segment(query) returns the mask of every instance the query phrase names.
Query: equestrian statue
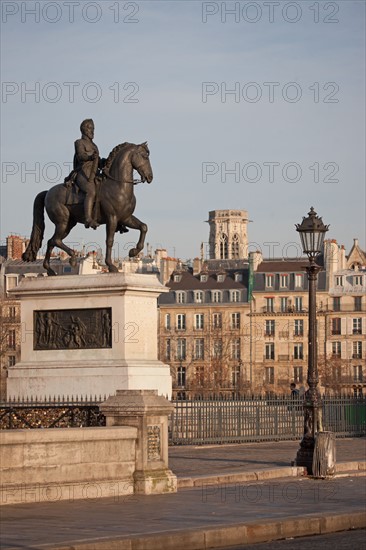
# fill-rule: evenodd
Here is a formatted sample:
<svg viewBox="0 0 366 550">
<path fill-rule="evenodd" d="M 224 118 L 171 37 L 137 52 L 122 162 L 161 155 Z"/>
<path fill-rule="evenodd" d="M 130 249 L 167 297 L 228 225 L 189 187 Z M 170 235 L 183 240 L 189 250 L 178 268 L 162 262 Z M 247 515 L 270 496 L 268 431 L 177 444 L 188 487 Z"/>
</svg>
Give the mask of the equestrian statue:
<svg viewBox="0 0 366 550">
<path fill-rule="evenodd" d="M 81 123 L 80 129 L 83 136 L 75 142 L 75 150 L 73 170 L 64 182 L 38 194 L 34 202 L 32 234 L 28 246 L 21 258 L 25 261 L 34 261 L 42 244 L 45 226 L 44 209 L 55 226 L 55 231 L 48 243 L 43 265 L 49 276 L 57 275 L 50 265 L 51 252 L 55 246 L 63 250 L 71 257 L 69 261 L 72 266 L 76 266 L 76 256 L 74 251 L 65 245 L 63 241 L 77 223 L 82 223 L 87 228 L 96 229 L 99 225 L 106 224 L 106 251 L 105 262 L 110 272 L 118 272 L 117 268 L 112 261 L 112 250 L 115 232 L 126 233 L 128 228 L 140 230 L 140 236 L 136 246 L 129 250 L 129 257 L 135 257 L 143 248 L 148 226 L 133 215 L 136 204 L 136 198 L 134 194 L 134 185 L 141 182 L 151 183 L 153 176 L 147 142 L 138 145 L 125 142 L 116 146 L 105 160 L 100 158 L 98 148 L 94 142 L 94 123 L 90 118 Z M 134 169 L 140 176 L 140 180 L 133 180 Z"/>
</svg>

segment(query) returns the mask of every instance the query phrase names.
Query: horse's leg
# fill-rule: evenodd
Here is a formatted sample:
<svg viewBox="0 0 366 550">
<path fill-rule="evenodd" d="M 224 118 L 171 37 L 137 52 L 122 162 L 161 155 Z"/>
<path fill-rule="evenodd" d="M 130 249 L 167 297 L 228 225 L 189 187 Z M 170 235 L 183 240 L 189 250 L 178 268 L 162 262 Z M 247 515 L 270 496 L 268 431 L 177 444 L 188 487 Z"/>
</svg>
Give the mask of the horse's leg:
<svg viewBox="0 0 366 550">
<path fill-rule="evenodd" d="M 125 226 L 134 229 L 138 229 L 140 232 L 140 237 L 136 247 L 129 250 L 129 257 L 133 257 L 137 256 L 139 252 L 143 249 L 146 235 L 148 228 L 146 224 L 142 222 L 137 218 L 135 216 L 131 215 L 128 219 L 123 222 Z"/>
<path fill-rule="evenodd" d="M 65 251 L 70 257 L 69 262 L 71 266 L 75 267 L 76 263 L 76 256 L 74 251 L 65 245 L 62 241 L 70 232 L 72 228 L 76 225 L 76 222 L 69 219 L 67 222 L 60 223 L 55 226 L 55 232 L 53 236 L 49 240 L 47 244 L 47 248 L 45 258 L 43 264 L 44 268 L 46 269 L 49 276 L 56 275 L 55 271 L 50 267 L 50 260 L 52 251 L 55 246 Z"/>
<path fill-rule="evenodd" d="M 114 237 L 117 226 L 117 218 L 113 215 L 108 218 L 106 225 L 106 253 L 105 260 L 107 267 L 108 265 L 109 272 L 118 272 L 118 268 L 113 264 L 112 259 L 112 249 L 114 241 Z"/>
</svg>

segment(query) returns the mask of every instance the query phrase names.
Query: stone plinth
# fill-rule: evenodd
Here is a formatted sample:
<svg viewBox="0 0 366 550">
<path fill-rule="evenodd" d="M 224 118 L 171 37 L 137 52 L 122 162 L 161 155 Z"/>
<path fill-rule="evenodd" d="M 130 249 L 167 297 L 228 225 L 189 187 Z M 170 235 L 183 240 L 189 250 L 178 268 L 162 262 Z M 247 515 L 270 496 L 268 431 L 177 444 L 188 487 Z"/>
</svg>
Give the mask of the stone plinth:
<svg viewBox="0 0 366 550">
<path fill-rule="evenodd" d="M 21 349 L 21 361 L 9 370 L 7 390 L 8 397 L 31 397 L 41 399 L 45 396 L 95 396 L 113 395 L 117 389 L 156 389 L 160 395 L 171 397 L 171 384 L 170 367 L 157 360 L 157 297 L 168 290 L 153 275 L 114 273 L 79 276 L 67 276 L 24 279 L 10 294 L 21 301 L 22 344 Z M 95 312 L 99 311 L 100 322 L 89 323 L 84 320 L 87 331 L 81 337 L 73 334 L 73 325 L 82 310 L 87 310 L 97 319 Z M 39 325 L 45 325 L 46 316 L 50 310 L 54 320 L 55 334 L 51 345 L 47 350 L 46 333 L 39 339 L 39 330 L 47 331 Z M 109 312 L 110 334 L 106 340 L 101 333 L 102 316 L 105 311 Z M 60 315 L 65 319 L 70 318 L 69 327 L 57 326 Z"/>
<path fill-rule="evenodd" d="M 136 469 L 134 475 L 134 493 L 139 494 L 155 494 L 177 492 L 177 478 L 168 467 L 168 415 L 172 413 L 174 406 L 162 396 L 158 396 L 157 391 L 151 390 L 134 391 L 118 390 L 115 396 L 110 397 L 101 405 L 100 409 L 106 417 L 108 426 L 128 426 L 137 428 L 136 455 Z"/>
</svg>

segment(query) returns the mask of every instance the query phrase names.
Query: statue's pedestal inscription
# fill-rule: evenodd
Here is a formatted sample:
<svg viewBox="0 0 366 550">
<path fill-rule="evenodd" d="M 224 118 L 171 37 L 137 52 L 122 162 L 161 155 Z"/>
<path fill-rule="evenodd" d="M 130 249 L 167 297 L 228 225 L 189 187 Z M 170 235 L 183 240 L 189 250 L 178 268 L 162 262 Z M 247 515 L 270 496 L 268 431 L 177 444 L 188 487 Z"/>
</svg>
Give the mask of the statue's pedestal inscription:
<svg viewBox="0 0 366 550">
<path fill-rule="evenodd" d="M 169 367 L 157 360 L 157 297 L 166 290 L 153 275 L 114 273 L 106 274 L 25 279 L 10 293 L 21 300 L 22 344 L 21 361 L 9 370 L 8 397 L 31 397 L 41 399 L 45 396 L 83 397 L 113 395 L 117 389 L 156 389 L 160 395 L 171 397 L 171 379 Z"/>
</svg>

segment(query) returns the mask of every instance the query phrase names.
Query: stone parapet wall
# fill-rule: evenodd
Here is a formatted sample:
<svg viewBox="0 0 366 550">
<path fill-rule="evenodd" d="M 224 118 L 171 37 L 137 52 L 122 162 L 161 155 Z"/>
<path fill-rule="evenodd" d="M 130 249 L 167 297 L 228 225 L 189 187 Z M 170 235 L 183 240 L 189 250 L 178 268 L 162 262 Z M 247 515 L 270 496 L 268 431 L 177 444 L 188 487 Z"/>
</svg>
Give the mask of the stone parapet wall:
<svg viewBox="0 0 366 550">
<path fill-rule="evenodd" d="M 114 427 L 62 429 L 32 430 L 10 430 L 0 432 L 1 452 L 1 493 L 0 504 L 13 504 L 29 502 L 52 502 L 61 500 L 92 499 L 104 497 L 119 497 L 134 493 L 134 481 L 137 429 L 133 427 L 116 426 Z"/>
</svg>

